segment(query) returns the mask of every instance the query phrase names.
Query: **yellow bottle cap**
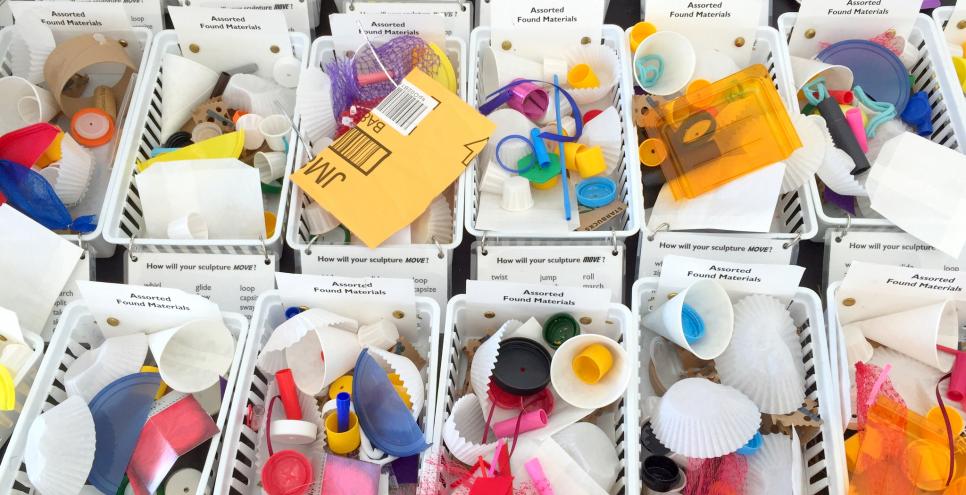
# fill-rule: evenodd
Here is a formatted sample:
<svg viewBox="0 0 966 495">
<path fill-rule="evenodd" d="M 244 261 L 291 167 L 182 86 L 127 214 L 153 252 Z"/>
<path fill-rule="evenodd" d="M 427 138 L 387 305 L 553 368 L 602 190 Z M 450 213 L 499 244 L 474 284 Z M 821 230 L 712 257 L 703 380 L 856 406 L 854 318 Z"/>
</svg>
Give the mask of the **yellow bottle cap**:
<svg viewBox="0 0 966 495">
<path fill-rule="evenodd" d="M 268 211 L 264 211 L 263 215 L 265 224 L 266 236 L 268 238 L 274 237 L 276 223 L 277 219 L 276 215 L 272 212 Z"/>
<path fill-rule="evenodd" d="M 350 375 L 345 375 L 332 382 L 329 386 L 329 393 L 328 393 L 330 400 L 335 400 L 339 392 L 344 392 L 352 394 L 353 377 Z"/>
<path fill-rule="evenodd" d="M 656 26 L 649 22 L 641 21 L 632 26 L 629 33 L 629 38 L 632 55 L 636 51 L 641 42 L 642 42 L 648 37 L 657 31 Z"/>
<path fill-rule="evenodd" d="M 580 143 L 572 142 L 565 142 L 563 145 L 563 149 L 565 164 L 567 169 L 573 171 L 577 171 L 576 156 L 578 152 L 586 147 L 586 146 Z"/>
<path fill-rule="evenodd" d="M 596 88 L 600 86 L 600 82 L 590 65 L 583 63 L 574 65 L 568 72 L 567 77 L 568 84 L 574 88 L 579 89 L 583 89 Z"/>
<path fill-rule="evenodd" d="M 590 178 L 601 174 L 605 172 L 607 167 L 605 159 L 602 150 L 600 146 L 585 147 L 577 151 L 575 159 L 578 173 L 584 178 Z"/>
<path fill-rule="evenodd" d="M 572 359 L 572 367 L 574 372 L 581 381 L 590 384 L 594 384 L 600 381 L 610 370 L 613 365 L 613 356 L 608 348 L 602 344 L 592 344 L 584 349 L 576 356 Z"/>
<path fill-rule="evenodd" d="M 345 455 L 359 448 L 361 441 L 358 419 L 355 413 L 349 412 L 349 429 L 344 432 L 338 432 L 338 414 L 332 411 L 325 419 L 326 436 L 329 448 L 334 454 Z"/>
</svg>

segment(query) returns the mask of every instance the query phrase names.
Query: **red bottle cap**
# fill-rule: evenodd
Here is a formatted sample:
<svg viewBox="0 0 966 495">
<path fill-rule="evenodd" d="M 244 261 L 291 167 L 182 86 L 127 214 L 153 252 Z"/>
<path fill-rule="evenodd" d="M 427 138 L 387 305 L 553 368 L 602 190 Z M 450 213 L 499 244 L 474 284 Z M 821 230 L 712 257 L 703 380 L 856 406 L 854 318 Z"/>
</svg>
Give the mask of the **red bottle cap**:
<svg viewBox="0 0 966 495">
<path fill-rule="evenodd" d="M 312 466 L 307 457 L 297 451 L 289 450 L 274 453 L 263 466 L 261 475 L 263 488 L 268 495 L 301 495 L 308 492 L 313 480 Z"/>
</svg>

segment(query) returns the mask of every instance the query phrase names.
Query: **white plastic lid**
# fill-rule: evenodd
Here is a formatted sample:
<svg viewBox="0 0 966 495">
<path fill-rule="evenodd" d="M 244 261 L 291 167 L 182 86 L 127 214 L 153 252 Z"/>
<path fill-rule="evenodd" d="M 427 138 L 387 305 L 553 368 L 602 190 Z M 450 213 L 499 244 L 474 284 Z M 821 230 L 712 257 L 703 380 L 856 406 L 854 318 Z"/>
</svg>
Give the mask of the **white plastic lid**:
<svg viewBox="0 0 966 495">
<path fill-rule="evenodd" d="M 292 56 L 287 56 L 277 60 L 273 67 L 273 77 L 276 83 L 287 88 L 293 88 L 297 87 L 299 79 L 301 67 L 299 60 Z"/>
</svg>

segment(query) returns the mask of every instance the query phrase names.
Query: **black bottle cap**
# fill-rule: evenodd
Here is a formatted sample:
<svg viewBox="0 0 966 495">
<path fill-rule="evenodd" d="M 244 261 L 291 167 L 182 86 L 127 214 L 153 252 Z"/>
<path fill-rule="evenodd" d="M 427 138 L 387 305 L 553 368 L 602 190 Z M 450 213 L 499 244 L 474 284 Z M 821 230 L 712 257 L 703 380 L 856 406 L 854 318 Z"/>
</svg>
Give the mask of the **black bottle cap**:
<svg viewBox="0 0 966 495">
<path fill-rule="evenodd" d="M 668 457 L 661 455 L 653 455 L 646 458 L 643 463 L 642 472 L 642 479 L 646 488 L 659 492 L 667 492 L 673 489 L 680 481 L 681 474 L 679 468 L 675 462 Z"/>
</svg>

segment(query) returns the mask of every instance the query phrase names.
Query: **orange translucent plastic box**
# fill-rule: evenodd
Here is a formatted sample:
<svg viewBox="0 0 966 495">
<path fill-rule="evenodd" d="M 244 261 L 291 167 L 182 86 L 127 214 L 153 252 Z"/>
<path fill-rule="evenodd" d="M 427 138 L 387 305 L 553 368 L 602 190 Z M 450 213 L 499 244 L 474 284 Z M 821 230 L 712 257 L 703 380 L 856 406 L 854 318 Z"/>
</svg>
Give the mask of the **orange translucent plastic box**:
<svg viewBox="0 0 966 495">
<path fill-rule="evenodd" d="M 744 175 L 787 158 L 801 143 L 787 111 L 765 67 L 761 65 L 753 65 L 724 79 L 711 83 L 693 82 L 684 95 L 671 100 L 648 96 L 648 113 L 644 129 L 648 139 L 642 143 L 639 152 L 643 165 L 661 167 L 675 199 L 694 198 Z"/>
</svg>

